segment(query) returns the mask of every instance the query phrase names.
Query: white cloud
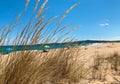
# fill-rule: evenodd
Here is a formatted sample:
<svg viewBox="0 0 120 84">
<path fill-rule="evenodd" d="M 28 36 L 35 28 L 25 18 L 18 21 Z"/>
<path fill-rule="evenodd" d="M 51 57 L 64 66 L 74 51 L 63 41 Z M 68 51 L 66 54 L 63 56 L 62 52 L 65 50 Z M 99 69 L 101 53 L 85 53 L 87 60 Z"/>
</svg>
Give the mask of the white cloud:
<svg viewBox="0 0 120 84">
<path fill-rule="evenodd" d="M 107 27 L 111 25 L 108 23 L 102 23 L 98 25 L 102 27 Z"/>
</svg>

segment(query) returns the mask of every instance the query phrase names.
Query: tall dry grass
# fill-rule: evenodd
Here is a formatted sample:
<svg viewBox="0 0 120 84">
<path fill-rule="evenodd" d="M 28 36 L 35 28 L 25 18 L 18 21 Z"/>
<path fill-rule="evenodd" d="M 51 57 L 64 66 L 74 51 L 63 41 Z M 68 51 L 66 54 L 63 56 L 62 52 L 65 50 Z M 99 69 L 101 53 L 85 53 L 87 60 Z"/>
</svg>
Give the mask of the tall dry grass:
<svg viewBox="0 0 120 84">
<path fill-rule="evenodd" d="M 79 82 L 81 78 L 81 75 L 80 77 L 82 70 L 83 72 L 85 71 L 81 68 L 79 67 L 82 67 L 82 64 L 79 64 L 77 60 L 78 55 L 75 51 L 75 49 L 68 50 L 64 49 L 59 49 L 61 50 L 52 51 L 52 53 L 50 52 L 43 53 L 37 52 L 22 52 L 17 54 L 15 53 L 10 54 L 12 55 L 8 55 L 7 59 L 9 59 L 9 62 L 8 60 L 4 60 L 5 66 L 4 66 L 5 68 L 3 72 L 2 71 L 3 75 L 4 75 L 2 79 L 1 84 L 60 84 L 75 83 Z M 75 52 L 71 52 L 72 51 L 73 51 Z"/>
<path fill-rule="evenodd" d="M 62 49 L 50 51 L 45 53 L 40 51 L 34 52 L 36 51 L 26 51 L 16 52 L 5 55 L 0 55 L 0 84 L 61 84 L 74 83 L 80 81 L 81 76 L 81 72 L 85 70 L 81 69 L 82 65 L 78 64 L 77 58 L 79 50 L 75 50 L 78 52 L 71 52 L 76 49 L 73 49 L 75 48 L 68 50 L 66 48 L 62 48 Z M 44 0 L 39 10 L 38 6 L 41 1 L 40 0 L 36 0 L 36 3 L 34 7 L 34 11 L 30 19 L 27 23 L 23 23 L 20 21 L 23 21 L 26 16 L 25 14 L 27 11 L 28 5 L 29 7 L 30 0 L 26 0 L 26 4 L 23 12 L 20 13 L 15 20 L 16 21 L 12 24 L 8 25 L 1 29 L 0 34 L 0 46 L 10 44 L 14 45 L 14 49 L 17 45 L 24 45 L 24 46 L 28 45 L 32 45 L 36 44 L 41 43 L 44 45 L 47 43 L 54 42 L 63 42 L 68 41 L 70 42 L 74 40 L 74 38 L 70 38 L 66 36 L 78 28 L 78 27 L 70 29 L 67 31 L 65 30 L 71 26 L 71 24 L 65 25 L 64 26 L 62 22 L 65 17 L 72 9 L 78 5 L 78 3 L 72 6 L 60 17 L 58 21 L 56 21 L 57 16 L 54 16 L 46 21 L 45 22 L 46 17 L 44 14 L 46 6 L 48 0 Z M 11 35 L 13 34 L 15 29 L 17 29 L 16 36 L 15 34 L 16 37 L 11 39 Z M 52 29 L 47 28 L 55 21 L 56 23 L 50 28 L 54 28 Z M 81 65 L 78 68 L 77 65 Z M 22 26 L 22 30 L 20 29 Z M 55 38 L 58 37 L 57 39 Z"/>
<path fill-rule="evenodd" d="M 120 55 L 116 52 L 106 57 L 103 55 L 95 55 L 95 58 L 90 58 L 90 59 L 84 62 L 82 58 L 86 57 L 82 54 L 82 53 L 80 48 L 73 47 L 68 49 L 66 48 L 57 49 L 51 50 L 47 52 L 37 51 L 27 51 L 23 49 L 25 51 L 15 52 L 4 55 L 0 55 L 0 84 L 89 84 L 93 84 L 92 80 L 93 81 L 98 80 L 102 81 L 106 81 L 106 76 L 111 72 L 115 75 L 119 76 L 120 74 Z M 21 26 L 21 21 L 23 21 L 26 16 L 25 13 L 27 12 L 30 1 L 31 0 L 26 0 L 26 4 L 23 12 L 20 13 L 15 20 L 14 24 L 7 25 L 3 28 L 0 28 L 0 45 L 13 44 L 15 48 L 17 44 L 18 45 L 22 45 L 26 46 L 27 45 L 31 45 L 41 43 L 44 45 L 47 43 L 54 42 L 61 42 L 70 41 L 65 46 L 69 45 L 70 42 L 74 40 L 74 38 L 70 39 L 67 35 L 77 29 L 78 27 L 71 29 L 68 30 L 70 31 L 66 31 L 68 28 L 72 26 L 72 24 L 64 25 L 63 24 L 63 20 L 68 13 L 75 7 L 80 3 L 75 4 L 65 11 L 58 21 L 56 21 L 57 16 L 54 16 L 46 21 L 45 19 L 47 18 L 44 14 L 48 0 L 44 0 L 44 1 L 40 8 L 37 8 L 40 6 L 38 6 L 41 1 L 42 0 L 36 0 L 36 4 L 35 4 L 33 13 L 29 21 Z M 15 32 L 14 31 L 16 28 L 18 31 L 15 38 L 11 39 L 11 34 Z M 86 67 L 86 63 L 87 63 L 91 62 L 89 60 L 94 60 L 91 66 Z M 56 23 L 52 26 L 49 25 L 52 25 L 55 20 Z M 22 30 L 19 28 L 23 27 Z M 49 28 L 53 28 L 54 29 L 49 29 Z M 58 37 L 57 39 L 55 38 Z M 118 83 L 119 84 L 119 80 Z"/>
<path fill-rule="evenodd" d="M 30 18 L 26 23 L 21 23 L 25 20 L 24 19 L 26 16 L 27 9 L 29 5 L 30 1 L 31 0 L 26 0 L 26 4 L 23 12 L 20 12 L 13 23 L 8 25 L 8 24 L 3 28 L 1 28 L 0 35 L 0 44 L 3 45 L 9 44 L 18 45 L 31 45 L 40 43 L 44 44 L 53 42 L 57 43 L 55 42 L 61 42 L 67 40 L 67 35 L 72 32 L 77 28 L 79 27 L 73 28 L 69 28 L 73 25 L 64 25 L 63 22 L 62 22 L 65 17 L 72 9 L 78 5 L 78 4 L 79 3 L 75 4 L 65 11 L 61 17 L 60 16 L 58 21 L 56 20 L 58 17 L 59 16 L 51 16 L 51 18 L 47 18 L 47 17 L 44 13 L 46 9 L 46 5 L 48 1 L 49 0 L 44 0 L 44 1 L 40 8 L 37 8 L 40 6 L 38 6 L 41 1 L 40 0 L 36 0 L 36 4 L 35 4 L 33 13 L 30 16 L 29 14 Z M 17 32 L 13 35 L 15 36 L 14 38 L 10 36 L 14 33 L 15 29 Z M 69 29 L 69 31 L 65 31 L 67 30 L 68 27 Z M 54 25 L 53 24 L 54 21 Z M 51 26 L 52 24 L 53 26 Z M 73 40 L 72 38 L 71 40 Z"/>
</svg>

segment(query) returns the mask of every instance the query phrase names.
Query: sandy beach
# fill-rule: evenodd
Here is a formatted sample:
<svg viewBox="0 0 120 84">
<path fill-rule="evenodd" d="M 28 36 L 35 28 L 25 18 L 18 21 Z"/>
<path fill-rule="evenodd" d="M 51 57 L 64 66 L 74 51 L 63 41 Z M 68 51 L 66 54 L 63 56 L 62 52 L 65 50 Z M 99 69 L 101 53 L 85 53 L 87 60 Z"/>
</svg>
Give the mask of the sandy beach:
<svg viewBox="0 0 120 84">
<path fill-rule="evenodd" d="M 87 69 L 89 73 L 87 73 L 86 78 L 86 79 L 84 78 L 79 81 L 81 82 L 75 83 L 73 84 L 120 84 L 120 65 L 116 65 L 118 66 L 118 70 L 116 71 L 115 71 L 112 69 L 111 68 L 112 64 L 107 60 L 107 58 L 113 55 L 114 55 L 114 53 L 120 54 L 120 43 L 102 43 L 101 45 L 100 43 L 98 47 L 95 43 L 95 45 L 90 45 L 83 47 L 81 47 L 81 46 L 68 49 L 67 48 L 63 50 L 69 53 L 71 53 L 71 54 L 73 58 L 71 58 L 69 59 L 72 61 L 74 60 L 71 60 L 72 59 L 75 59 L 77 64 L 74 65 L 74 67 L 82 66 L 83 72 L 86 72 Z M 62 52 L 59 50 L 61 49 L 57 49 L 55 50 L 51 50 L 47 52 L 37 51 L 30 51 L 28 52 L 33 52 L 35 56 L 34 57 L 34 61 L 32 62 L 37 61 L 36 64 L 38 61 L 38 57 L 39 59 L 40 63 L 44 61 L 44 59 L 47 59 L 55 57 L 56 55 L 53 54 Z M 2 61 L 8 60 L 7 58 L 11 56 L 15 56 L 15 53 L 11 53 L 9 54 L 0 56 L 0 59 L 4 60 Z M 96 58 L 100 58 L 100 60 L 96 60 Z M 62 84 L 69 84 L 67 83 L 59 83 Z M 95 68 L 96 65 L 97 67 L 97 69 L 92 69 Z M 99 61 L 103 61 L 101 62 L 99 64 Z M 40 59 L 43 59 L 41 62 Z M 18 54 L 20 53 L 19 51 Z M 119 59 L 120 55 L 118 58 Z M 118 61 L 119 63 L 119 60 Z M 34 63 L 33 64 L 34 66 Z"/>
</svg>

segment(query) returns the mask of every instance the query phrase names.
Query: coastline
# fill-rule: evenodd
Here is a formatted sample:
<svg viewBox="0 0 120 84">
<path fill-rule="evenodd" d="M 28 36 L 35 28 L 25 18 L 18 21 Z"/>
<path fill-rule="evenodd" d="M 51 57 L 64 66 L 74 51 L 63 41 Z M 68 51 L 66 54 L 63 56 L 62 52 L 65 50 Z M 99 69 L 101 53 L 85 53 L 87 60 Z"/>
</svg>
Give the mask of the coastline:
<svg viewBox="0 0 120 84">
<path fill-rule="evenodd" d="M 71 47 L 68 49 L 69 48 L 64 48 L 63 51 L 65 51 L 69 53 L 69 52 L 74 55 L 73 58 L 74 59 L 78 62 L 77 63 L 74 67 L 76 66 L 76 68 L 79 64 L 81 66 L 82 62 L 85 65 L 82 65 L 82 67 L 85 67 L 82 69 L 86 69 L 84 70 L 91 68 L 89 67 L 93 67 L 95 58 L 97 58 L 99 55 L 101 59 L 104 58 L 106 58 L 117 52 L 120 56 L 120 43 L 103 43 L 101 44 L 93 44 L 92 46 L 90 45 L 83 47 L 79 46 L 75 47 Z M 112 71 L 112 70 L 108 68 L 108 70 L 104 73 L 108 73 L 106 74 L 105 74 L 104 78 L 105 80 L 103 81 L 95 79 L 93 80 L 95 81 L 90 81 L 89 78 L 89 76 L 87 80 L 86 79 L 82 81 L 82 84 L 84 84 L 86 82 L 88 84 L 102 84 L 106 83 L 111 84 L 111 83 L 116 84 L 114 83 L 118 84 L 116 82 L 116 78 L 117 80 L 118 81 L 120 81 L 120 77 L 119 75 L 117 76 L 113 74 L 117 74 L 116 73 Z M 40 63 L 45 61 L 45 59 L 49 59 L 54 58 L 53 54 L 57 53 L 61 53 L 61 50 L 63 49 L 55 49 L 51 50 L 47 51 L 49 52 L 37 51 L 24 51 L 18 52 L 17 51 L 18 55 L 22 53 L 24 54 L 25 52 L 29 52 L 33 54 L 34 55 L 33 58 L 34 56 L 34 61 L 39 60 L 37 59 L 41 60 Z M 7 61 L 7 58 L 11 58 L 15 56 L 16 53 L 11 53 L 4 56 L 1 56 L 1 58 L 3 61 L 3 62 Z M 108 64 L 104 63 L 103 64 L 101 67 L 103 67 L 103 70 L 100 71 L 98 70 L 97 74 L 101 74 L 101 72 L 104 72 L 104 67 L 109 67 Z M 118 82 L 119 84 L 120 82 Z M 96 75 L 96 72 L 95 73 Z"/>
</svg>

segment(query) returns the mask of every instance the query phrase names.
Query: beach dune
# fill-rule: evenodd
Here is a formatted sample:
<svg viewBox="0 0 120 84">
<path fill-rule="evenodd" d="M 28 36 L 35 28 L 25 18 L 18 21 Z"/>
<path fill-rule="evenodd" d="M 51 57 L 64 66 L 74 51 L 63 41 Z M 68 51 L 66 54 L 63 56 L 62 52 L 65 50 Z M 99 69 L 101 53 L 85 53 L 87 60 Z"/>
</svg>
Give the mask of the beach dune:
<svg viewBox="0 0 120 84">
<path fill-rule="evenodd" d="M 116 59 L 120 59 L 120 43 L 103 43 L 98 46 L 95 44 L 94 46 L 89 45 L 85 47 L 77 46 L 79 47 L 72 47 L 68 49 L 67 48 L 61 49 L 56 49 L 47 51 L 49 52 L 35 51 L 29 51 L 23 52 L 25 51 L 20 52 L 7 54 L 5 55 L 1 55 L 0 57 L 2 69 L 0 69 L 1 80 L 0 78 L 0 80 L 1 84 L 6 81 L 10 83 L 7 84 L 13 83 L 12 84 L 16 81 L 18 81 L 17 84 L 25 84 L 27 81 L 27 84 L 32 84 L 30 83 L 36 82 L 33 84 L 69 84 L 69 82 L 76 84 L 119 84 L 120 82 L 120 60 L 118 60 Z M 32 78 L 35 81 L 31 81 Z M 18 79 L 15 78 L 18 77 Z M 22 82 L 20 81 L 21 79 L 22 81 Z"/>
</svg>

